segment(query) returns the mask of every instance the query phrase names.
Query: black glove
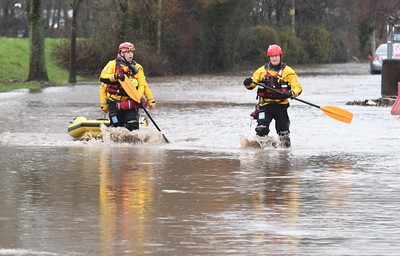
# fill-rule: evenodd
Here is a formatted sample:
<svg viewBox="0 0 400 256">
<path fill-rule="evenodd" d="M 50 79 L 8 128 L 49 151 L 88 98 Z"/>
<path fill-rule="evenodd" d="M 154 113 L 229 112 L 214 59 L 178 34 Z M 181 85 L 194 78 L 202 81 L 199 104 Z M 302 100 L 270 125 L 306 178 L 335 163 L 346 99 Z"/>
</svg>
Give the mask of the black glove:
<svg viewBox="0 0 400 256">
<path fill-rule="evenodd" d="M 282 97 L 286 99 L 287 98 L 291 98 L 292 96 L 292 95 L 291 91 L 286 91 L 282 93 Z"/>
<path fill-rule="evenodd" d="M 248 77 L 250 78 L 246 78 L 243 83 L 245 86 L 248 86 L 252 84 L 253 82 L 252 78 Z"/>
<path fill-rule="evenodd" d="M 125 78 L 124 74 L 114 74 L 114 77 L 116 81 L 119 80 L 124 81 L 125 79 Z"/>
<path fill-rule="evenodd" d="M 137 74 L 139 72 L 135 66 L 134 63 L 130 63 L 129 68 L 133 75 Z"/>
</svg>

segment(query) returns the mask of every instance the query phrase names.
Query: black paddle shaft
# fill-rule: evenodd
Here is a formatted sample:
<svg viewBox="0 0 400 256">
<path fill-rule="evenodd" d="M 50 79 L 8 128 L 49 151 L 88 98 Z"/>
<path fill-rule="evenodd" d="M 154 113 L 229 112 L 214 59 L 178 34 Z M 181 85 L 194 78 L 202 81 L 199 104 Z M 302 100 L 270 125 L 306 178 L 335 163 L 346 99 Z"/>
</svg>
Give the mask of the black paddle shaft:
<svg viewBox="0 0 400 256">
<path fill-rule="evenodd" d="M 266 85 L 262 83 L 256 82 L 253 81 L 253 83 L 262 87 L 267 88 L 273 91 L 278 93 L 282 94 L 284 93 L 276 89 Z M 290 98 L 301 102 L 312 106 L 317 108 L 321 108 L 321 107 L 312 103 L 305 101 L 301 99 L 295 98 L 297 97 L 290 96 Z"/>
<path fill-rule="evenodd" d="M 140 105 L 141 107 L 150 119 L 158 131 L 161 132 L 164 139 L 168 144 L 170 142 L 166 137 L 165 135 L 158 126 L 149 113 L 146 109 L 141 103 Z"/>
<path fill-rule="evenodd" d="M 353 115 L 352 113 L 340 108 L 332 106 L 323 106 L 321 107 L 312 103 L 299 99 L 293 96 L 290 96 L 291 99 L 297 100 L 304 103 L 314 107 L 318 108 L 324 112 L 324 113 L 330 117 L 343 122 L 347 123 L 351 123 L 351 122 Z M 270 87 L 262 83 L 254 82 L 253 83 L 265 88 L 267 88 L 278 93 L 282 94 L 284 93 L 280 91 Z"/>
</svg>

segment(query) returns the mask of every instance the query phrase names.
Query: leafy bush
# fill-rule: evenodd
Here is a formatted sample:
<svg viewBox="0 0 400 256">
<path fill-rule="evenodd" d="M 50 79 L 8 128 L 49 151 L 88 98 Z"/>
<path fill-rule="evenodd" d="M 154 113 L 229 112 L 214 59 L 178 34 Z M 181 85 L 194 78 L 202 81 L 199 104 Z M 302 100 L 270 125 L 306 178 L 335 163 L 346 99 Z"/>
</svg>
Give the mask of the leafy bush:
<svg viewBox="0 0 400 256">
<path fill-rule="evenodd" d="M 339 38 L 332 38 L 332 44 L 331 49 L 332 47 L 331 58 L 331 62 L 337 63 L 341 63 L 346 62 L 348 58 L 347 53 L 349 48 L 347 46 L 346 48 L 345 42 L 344 42 Z"/>
<path fill-rule="evenodd" d="M 77 75 L 92 76 L 99 73 L 100 65 L 105 64 L 102 59 L 100 53 L 95 51 L 94 50 L 89 40 L 77 40 L 76 49 L 76 59 Z M 59 64 L 65 69 L 69 70 L 70 60 L 70 40 L 66 40 L 61 42 L 53 49 L 53 53 L 55 57 L 59 60 Z M 103 49 L 102 53 L 106 52 L 106 49 Z"/>
<path fill-rule="evenodd" d="M 118 44 L 110 43 L 102 45 L 99 45 L 95 39 L 87 39 L 83 40 L 77 40 L 76 51 L 76 62 L 78 75 L 94 77 L 98 77 L 102 69 L 110 60 L 115 59 L 118 52 Z M 162 57 L 157 55 L 153 50 L 145 45 L 139 43 L 135 44 L 136 52 L 134 58 L 137 61 L 144 67 L 146 75 L 160 75 L 167 74 L 171 68 L 167 65 L 163 64 Z M 69 70 L 70 58 L 70 41 L 63 41 L 58 44 L 53 51 L 54 56 L 58 59 L 61 66 Z"/>
<path fill-rule="evenodd" d="M 163 54 L 158 55 L 155 50 L 151 47 L 145 44 L 138 43 L 135 44 L 136 52 L 134 56 L 134 60 L 141 64 L 143 66 L 146 76 L 161 76 L 170 74 L 172 69 L 174 68 L 168 60 Z"/>
<path fill-rule="evenodd" d="M 272 44 L 276 44 L 278 40 L 278 36 L 276 31 L 272 28 L 267 26 L 262 26 L 260 25 L 246 30 L 242 30 L 240 34 L 241 56 L 244 61 L 255 62 L 266 62 L 266 52 L 268 45 Z"/>
<path fill-rule="evenodd" d="M 319 63 L 326 63 L 330 61 L 331 47 L 331 36 L 329 32 L 325 29 L 321 27 L 317 27 L 312 29 L 307 33 L 302 36 L 302 40 L 310 60 L 311 61 Z"/>
<path fill-rule="evenodd" d="M 303 63 L 303 58 L 304 52 L 301 41 L 300 39 L 296 37 L 295 33 L 290 29 L 289 28 L 283 30 L 279 32 L 279 44 L 282 48 L 283 52 L 283 58 L 284 62 L 291 64 L 296 64 Z"/>
<path fill-rule="evenodd" d="M 360 52 L 359 43 L 358 44 L 359 39 L 356 32 L 356 28 L 354 27 L 348 30 L 342 30 L 342 29 L 332 32 L 332 48 L 331 61 L 335 63 L 340 62 L 345 62 L 350 61 L 356 59 L 366 59 L 367 53 L 363 56 Z"/>
</svg>

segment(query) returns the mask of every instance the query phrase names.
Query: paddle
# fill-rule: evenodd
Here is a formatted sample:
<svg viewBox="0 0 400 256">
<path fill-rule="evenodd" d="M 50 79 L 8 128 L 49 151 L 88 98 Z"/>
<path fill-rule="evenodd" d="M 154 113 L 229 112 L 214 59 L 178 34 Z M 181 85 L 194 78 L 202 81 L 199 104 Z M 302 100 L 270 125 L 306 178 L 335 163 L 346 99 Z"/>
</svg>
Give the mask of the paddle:
<svg viewBox="0 0 400 256">
<path fill-rule="evenodd" d="M 119 83 L 120 83 L 124 90 L 129 96 L 131 98 L 135 101 L 140 104 L 140 106 L 144 111 L 150 119 L 159 132 L 161 132 L 162 135 L 164 139 L 167 143 L 171 143 L 170 142 L 166 137 L 165 135 L 158 126 L 153 119 L 149 113 L 146 109 L 142 104 L 141 102 L 141 98 L 135 86 L 133 85 L 131 80 L 125 75 L 125 79 L 124 80 L 120 80 L 119 78 Z"/>
<path fill-rule="evenodd" d="M 394 115 L 400 115 L 400 81 L 398 84 L 398 96 L 393 105 L 391 110 L 391 114 Z"/>
<path fill-rule="evenodd" d="M 125 79 L 123 80 L 119 79 L 119 83 L 120 83 L 124 90 L 129 96 L 132 99 L 138 103 L 140 103 L 140 101 L 141 97 L 136 88 L 132 83 L 132 81 L 126 76 L 128 75 L 124 75 L 125 77 Z"/>
<path fill-rule="evenodd" d="M 299 99 L 295 97 L 291 96 L 290 98 L 301 102 L 320 109 L 327 115 L 332 118 L 346 123 L 351 123 L 353 115 L 352 113 L 338 107 L 332 106 L 319 106 L 309 102 Z M 258 85 L 259 86 L 270 89 L 271 90 L 278 93 L 282 94 L 284 93 L 276 89 L 270 87 L 262 83 L 254 82 L 253 80 L 253 83 Z"/>
<path fill-rule="evenodd" d="M 158 126 L 153 119 L 149 113 L 146 109 L 141 103 L 140 106 L 144 111 L 150 119 L 158 131 L 161 132 L 162 135 L 166 143 L 170 143 L 170 142 L 166 137 L 165 135 Z"/>
</svg>

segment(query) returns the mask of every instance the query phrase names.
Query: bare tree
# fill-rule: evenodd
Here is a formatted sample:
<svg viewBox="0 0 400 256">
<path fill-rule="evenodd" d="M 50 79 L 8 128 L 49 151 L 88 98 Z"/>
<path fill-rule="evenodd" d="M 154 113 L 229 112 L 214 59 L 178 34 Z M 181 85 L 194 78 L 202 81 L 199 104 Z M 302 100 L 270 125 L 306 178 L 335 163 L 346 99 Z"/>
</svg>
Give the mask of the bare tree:
<svg viewBox="0 0 400 256">
<path fill-rule="evenodd" d="M 77 81 L 76 77 L 77 73 L 76 60 L 76 43 L 77 31 L 78 27 L 77 20 L 80 3 L 83 1 L 81 0 L 73 0 L 72 3 L 72 8 L 73 12 L 72 17 L 71 36 L 70 55 L 70 61 L 69 80 L 67 80 L 71 83 L 76 83 Z"/>
<path fill-rule="evenodd" d="M 159 55 L 161 52 L 161 42 L 162 24 L 162 0 L 158 0 L 157 11 L 157 31 L 157 54 Z"/>
<path fill-rule="evenodd" d="M 30 52 L 29 73 L 27 81 L 43 81 L 48 82 L 49 80 L 47 73 L 45 62 L 45 42 L 44 37 L 45 21 L 43 17 L 42 3 L 41 0 L 28 0 L 28 12 L 29 28 L 30 48 Z"/>
</svg>

